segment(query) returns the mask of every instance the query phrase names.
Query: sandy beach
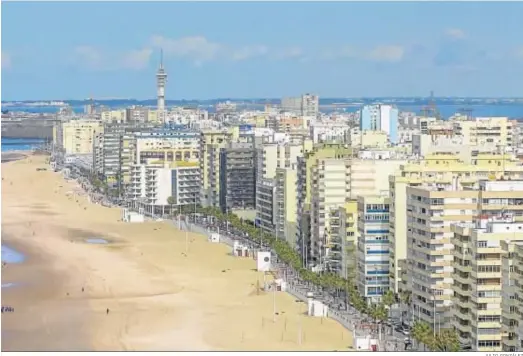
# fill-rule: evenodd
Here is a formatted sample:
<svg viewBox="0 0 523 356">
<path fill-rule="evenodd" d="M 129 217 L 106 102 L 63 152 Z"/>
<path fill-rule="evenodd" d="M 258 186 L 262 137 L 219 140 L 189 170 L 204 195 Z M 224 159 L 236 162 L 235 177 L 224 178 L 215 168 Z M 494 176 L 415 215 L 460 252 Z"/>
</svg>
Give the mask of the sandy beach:
<svg viewBox="0 0 523 356">
<path fill-rule="evenodd" d="M 2 283 L 15 283 L 14 287 L 2 288 L 2 304 L 14 307 L 16 312 L 2 314 L 2 351 L 116 351 L 275 350 L 289 351 L 306 350 L 348 350 L 352 340 L 350 333 L 333 320 L 307 317 L 305 304 L 282 292 L 276 293 L 277 317 L 273 322 L 273 295 L 257 291 L 257 281 L 263 282 L 263 274 L 255 271 L 254 260 L 231 257 L 227 246 L 209 243 L 202 235 L 190 234 L 189 254 L 185 256 L 185 234 L 166 222 L 161 223 L 127 224 L 120 221 L 121 210 L 90 204 L 85 196 L 74 194 L 74 183 L 65 181 L 59 173 L 35 170 L 48 167 L 45 156 L 30 156 L 24 159 L 2 164 L 2 243 L 24 253 L 26 260 L 20 264 L 12 264 L 2 267 Z M 108 244 L 90 244 L 85 241 L 90 238 L 103 238 Z M 302 344 L 298 344 L 300 324 L 302 332 Z"/>
</svg>

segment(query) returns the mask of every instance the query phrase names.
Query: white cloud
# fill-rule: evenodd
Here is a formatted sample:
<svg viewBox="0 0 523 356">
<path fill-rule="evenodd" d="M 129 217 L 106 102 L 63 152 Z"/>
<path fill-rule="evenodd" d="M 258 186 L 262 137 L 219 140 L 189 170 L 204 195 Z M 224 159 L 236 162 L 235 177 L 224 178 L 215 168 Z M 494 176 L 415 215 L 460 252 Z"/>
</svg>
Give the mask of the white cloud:
<svg viewBox="0 0 523 356">
<path fill-rule="evenodd" d="M 149 48 L 145 48 L 140 50 L 134 50 L 124 53 L 122 60 L 122 65 L 127 68 L 132 69 L 138 70 L 146 68 L 149 64 L 153 50 Z"/>
<path fill-rule="evenodd" d="M 125 52 L 115 52 L 105 51 L 96 47 L 85 45 L 75 47 L 73 54 L 73 59 L 77 65 L 83 66 L 89 69 L 99 71 L 106 71 L 120 69 L 122 68 L 136 70 L 144 69 L 148 66 L 152 53 L 152 49 L 146 48 L 139 50 L 133 50 Z"/>
<path fill-rule="evenodd" d="M 397 62 L 402 60 L 405 54 L 405 50 L 402 46 L 394 45 L 386 45 L 384 46 L 379 46 L 371 50 L 368 54 L 368 58 L 375 61 L 390 62 Z"/>
<path fill-rule="evenodd" d="M 10 53 L 3 51 L 1 51 L 1 68 L 3 69 L 7 69 L 11 67 L 12 63 L 12 59 Z"/>
<path fill-rule="evenodd" d="M 78 46 L 74 49 L 73 54 L 75 62 L 76 60 L 81 65 L 86 66 L 91 69 L 102 69 L 103 65 L 102 54 L 97 48 L 91 46 L 84 45 Z"/>
<path fill-rule="evenodd" d="M 255 45 L 253 46 L 247 46 L 233 51 L 231 55 L 231 59 L 234 61 L 241 61 L 252 58 L 259 57 L 266 55 L 269 51 L 267 47 L 263 45 Z"/>
<path fill-rule="evenodd" d="M 277 51 L 276 52 L 274 56 L 275 59 L 293 59 L 298 58 L 303 59 L 304 52 L 303 51 L 300 47 L 297 47 L 293 46 L 295 47 L 290 47 Z"/>
<path fill-rule="evenodd" d="M 223 48 L 222 45 L 208 40 L 202 36 L 198 36 L 186 37 L 178 39 L 171 39 L 156 35 L 151 38 L 151 43 L 154 47 L 163 49 L 164 53 L 175 57 L 186 58 L 191 60 L 198 65 L 215 59 Z"/>
<path fill-rule="evenodd" d="M 453 39 L 460 39 L 458 40 L 464 39 L 468 36 L 467 35 L 464 30 L 457 28 L 449 28 L 445 30 L 445 35 Z"/>
<path fill-rule="evenodd" d="M 360 49 L 350 46 L 343 46 L 335 50 L 332 49 L 321 52 L 320 59 L 326 60 L 341 59 L 359 59 L 376 61 L 381 62 L 398 62 L 402 60 L 405 54 L 405 50 L 404 47 L 396 45 L 385 45 L 381 46 L 378 46 L 370 50 Z"/>
</svg>

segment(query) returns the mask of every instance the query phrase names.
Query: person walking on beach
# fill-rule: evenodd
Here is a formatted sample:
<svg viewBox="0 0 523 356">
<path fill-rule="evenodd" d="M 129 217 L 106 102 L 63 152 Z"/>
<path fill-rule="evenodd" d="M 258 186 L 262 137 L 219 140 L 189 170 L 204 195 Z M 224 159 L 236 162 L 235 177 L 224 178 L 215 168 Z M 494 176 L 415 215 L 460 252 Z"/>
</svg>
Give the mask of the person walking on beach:
<svg viewBox="0 0 523 356">
<path fill-rule="evenodd" d="M 108 315 L 110 310 L 109 309 L 108 307 L 106 310 L 106 315 Z"/>
</svg>

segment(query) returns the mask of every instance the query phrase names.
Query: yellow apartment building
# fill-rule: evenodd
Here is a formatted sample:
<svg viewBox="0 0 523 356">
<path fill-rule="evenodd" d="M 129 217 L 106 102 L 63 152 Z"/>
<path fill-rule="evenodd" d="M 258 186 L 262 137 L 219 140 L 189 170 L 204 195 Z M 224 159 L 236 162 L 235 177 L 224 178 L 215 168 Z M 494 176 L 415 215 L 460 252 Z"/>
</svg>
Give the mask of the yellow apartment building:
<svg viewBox="0 0 523 356">
<path fill-rule="evenodd" d="M 451 312 L 453 327 L 457 330 L 461 343 L 468 344 L 476 351 L 500 351 L 502 347 L 502 340 L 506 340 L 507 346 L 515 346 L 515 335 L 511 335 L 501 325 L 505 324 L 515 332 L 515 325 L 509 320 L 514 318 L 513 296 L 514 292 L 510 281 L 514 263 L 514 243 L 523 240 L 523 226 L 521 222 L 523 214 L 523 181 L 481 181 L 477 201 L 478 201 L 477 214 L 473 222 L 455 224 L 450 227 L 453 233 L 454 254 L 453 289 L 452 307 Z"/>
<path fill-rule="evenodd" d="M 449 309 L 452 303 L 452 275 L 454 262 L 451 223 L 464 223 L 471 222 L 476 214 L 478 192 L 474 190 L 457 190 L 457 186 L 438 184 L 426 184 L 416 187 L 407 186 L 407 284 L 412 294 L 411 298 L 413 319 L 424 321 L 437 330 L 449 327 L 450 321 Z"/>
<path fill-rule="evenodd" d="M 463 121 L 459 120 L 454 121 L 454 131 L 456 135 L 464 136 L 464 146 L 477 146 L 495 144 L 493 145 L 511 147 L 512 143 L 513 123 L 506 117 L 479 117 L 472 120 Z"/>
<path fill-rule="evenodd" d="M 275 177 L 277 168 L 288 168 L 294 166 L 296 166 L 298 157 L 303 156 L 304 149 L 304 145 L 300 144 L 281 144 L 276 143 L 272 144 L 264 144 L 257 148 L 257 179 L 272 179 Z"/>
<path fill-rule="evenodd" d="M 71 120 L 71 121 L 62 123 L 62 146 L 66 154 L 71 154 L 75 155 L 80 154 L 93 154 L 93 146 L 96 133 L 103 131 L 103 126 L 100 121 L 84 120 Z"/>
<path fill-rule="evenodd" d="M 116 110 L 102 111 L 100 116 L 103 123 L 123 123 L 127 121 L 126 112 L 125 108 L 122 110 Z"/>
<path fill-rule="evenodd" d="M 501 247 L 503 241 L 508 244 L 523 240 L 523 223 L 515 221 L 514 216 L 506 215 L 496 218 L 487 218 L 479 220 L 474 228 L 456 229 L 460 239 L 468 240 L 470 257 L 468 272 L 463 271 L 464 266 L 459 270 L 460 282 L 455 288 L 455 302 L 452 311 L 454 317 L 453 324 L 457 331 L 461 342 L 470 345 L 473 351 L 488 352 L 497 352 L 502 351 L 503 338 L 507 335 L 503 327 L 503 313 L 502 309 L 504 296 L 502 266 L 504 257 L 508 256 L 508 250 Z M 467 272 L 469 277 L 464 277 Z"/>
<path fill-rule="evenodd" d="M 462 160 L 456 155 L 446 153 L 442 154 L 434 153 L 422 159 L 410 162 L 401 166 L 395 174 L 389 176 L 389 191 L 391 203 L 390 208 L 390 241 L 391 245 L 390 262 L 390 277 L 391 289 L 398 293 L 402 274 L 399 261 L 407 259 L 407 197 L 406 190 L 408 186 L 418 186 L 424 183 L 451 184 L 457 178 L 458 185 L 463 188 L 472 187 L 481 179 L 496 178 L 502 178 L 516 180 L 523 178 L 523 167 L 519 161 L 510 155 L 478 153 L 466 161 Z"/>
<path fill-rule="evenodd" d="M 309 265 L 310 258 L 311 214 L 310 216 L 312 191 L 312 178 L 313 170 L 317 164 L 318 158 L 344 158 L 353 156 L 353 150 L 342 145 L 338 144 L 324 144 L 316 145 L 310 152 L 304 152 L 304 156 L 298 158 L 297 173 L 297 235 L 296 239 L 297 243 L 301 248 L 302 255 L 305 265 Z"/>
</svg>

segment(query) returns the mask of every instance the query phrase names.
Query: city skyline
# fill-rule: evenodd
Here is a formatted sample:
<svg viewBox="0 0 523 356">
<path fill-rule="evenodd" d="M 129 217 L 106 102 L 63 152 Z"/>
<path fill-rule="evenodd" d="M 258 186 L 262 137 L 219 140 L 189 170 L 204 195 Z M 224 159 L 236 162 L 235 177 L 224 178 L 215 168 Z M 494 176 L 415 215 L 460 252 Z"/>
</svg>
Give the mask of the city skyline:
<svg viewBox="0 0 523 356">
<path fill-rule="evenodd" d="M 216 3 L 10 3 L 3 4 L 2 86 L 3 100 L 19 100 L 80 99 L 88 97 L 108 97 L 153 98 L 156 90 L 155 74 L 160 63 L 160 49 L 164 50 L 164 66 L 169 77 L 166 87 L 166 99 L 205 99 L 223 97 L 244 98 L 294 96 L 308 91 L 324 97 L 426 96 L 431 89 L 442 96 L 515 97 L 523 95 L 517 79 L 523 77 L 523 43 L 517 36 L 523 29 L 517 15 L 523 8 L 521 3 Z"/>
</svg>

